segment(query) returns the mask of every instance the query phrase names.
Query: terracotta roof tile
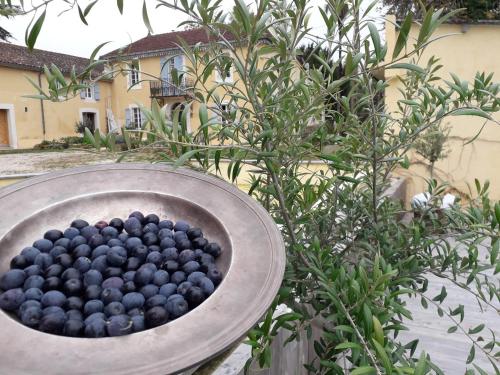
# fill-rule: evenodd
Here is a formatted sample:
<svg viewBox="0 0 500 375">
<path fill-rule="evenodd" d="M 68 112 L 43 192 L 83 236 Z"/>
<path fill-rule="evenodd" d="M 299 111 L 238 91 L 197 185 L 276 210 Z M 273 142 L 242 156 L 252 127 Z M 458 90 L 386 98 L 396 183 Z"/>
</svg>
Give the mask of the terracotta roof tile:
<svg viewBox="0 0 500 375">
<path fill-rule="evenodd" d="M 28 70 L 41 71 L 44 65 L 50 66 L 53 62 L 63 73 L 69 73 L 74 65 L 77 72 L 81 72 L 89 64 L 89 59 L 79 57 L 71 55 L 63 54 L 44 50 L 36 49 L 30 52 L 27 47 L 20 46 L 4 42 L 0 42 L 0 65 L 2 66 L 17 67 Z"/>
<path fill-rule="evenodd" d="M 209 36 L 205 30 L 201 28 L 153 35 L 149 35 L 126 46 L 108 53 L 102 56 L 103 59 L 110 58 L 120 55 L 130 55 L 162 50 L 166 49 L 177 48 L 179 44 L 180 40 L 184 40 L 188 45 L 194 45 L 197 43 L 205 44 L 214 40 L 213 37 Z M 229 41 L 235 39 L 228 33 L 226 37 Z"/>
</svg>

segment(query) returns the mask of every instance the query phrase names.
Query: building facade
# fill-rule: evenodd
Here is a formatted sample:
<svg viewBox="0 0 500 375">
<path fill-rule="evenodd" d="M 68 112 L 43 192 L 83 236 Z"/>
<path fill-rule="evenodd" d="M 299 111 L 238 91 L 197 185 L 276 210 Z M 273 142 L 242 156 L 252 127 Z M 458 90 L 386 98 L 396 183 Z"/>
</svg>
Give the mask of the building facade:
<svg viewBox="0 0 500 375">
<path fill-rule="evenodd" d="M 449 126 L 451 131 L 449 135 L 447 146 L 449 153 L 445 159 L 436 162 L 433 175 L 441 182 L 447 181 L 457 194 L 475 195 L 474 178 L 482 182 L 490 181 L 490 198 L 500 199 L 500 179 L 498 155 L 500 151 L 500 126 L 491 122 L 481 131 L 485 119 L 467 116 L 446 117 L 443 125 Z M 497 83 L 500 78 L 500 21 L 488 21 L 474 24 L 444 24 L 438 27 L 433 37 L 438 39 L 427 47 L 420 60 L 424 66 L 432 55 L 438 57 L 443 66 L 439 72 L 440 76 L 447 81 L 453 81 L 449 73 L 454 73 L 461 79 L 473 84 L 476 72 L 494 73 L 493 81 Z M 409 170 L 402 170 L 398 172 L 409 178 L 410 183 L 409 196 L 419 193 L 427 190 L 426 179 L 430 178 L 429 165 L 419 154 L 413 153 L 411 157 L 411 166 Z M 389 85 L 386 90 L 385 97 L 388 113 L 397 112 L 397 101 L 403 98 L 398 90 L 401 86 L 400 77 L 401 71 L 390 69 L 384 72 Z M 393 50 L 398 35 L 395 26 L 395 18 L 391 15 L 386 24 L 386 40 L 389 52 Z M 419 31 L 419 25 L 413 23 L 408 41 L 416 39 Z M 500 114 L 492 114 L 496 121 L 500 120 Z M 467 142 L 480 133 L 472 144 Z"/>
<path fill-rule="evenodd" d="M 109 80 L 101 80 L 92 87 L 81 92 L 79 97 L 59 102 L 43 101 L 26 97 L 37 93 L 26 77 L 46 88 L 47 84 L 42 67 L 54 64 L 59 67 L 64 75 L 68 75 L 74 65 L 79 72 L 88 64 L 88 59 L 41 50 L 29 52 L 27 48 L 6 43 L 0 43 L 0 147 L 21 148 L 29 148 L 45 140 L 50 140 L 76 135 L 75 124 L 80 121 L 90 122 L 104 134 L 115 127 L 138 128 L 144 123 L 145 117 L 140 110 L 141 106 L 150 107 L 153 100 L 157 100 L 161 106 L 166 106 L 168 113 L 173 113 L 176 108 L 184 105 L 192 97 L 194 81 L 188 76 L 184 77 L 180 85 L 173 85 L 172 72 L 174 68 L 178 71 L 186 71 L 189 63 L 178 46 L 181 40 L 191 45 L 199 44 L 203 45 L 210 42 L 208 35 L 202 29 L 195 29 L 156 35 L 150 35 L 118 50 L 100 57 L 107 62 L 107 68 L 112 71 L 121 70 L 121 74 L 114 74 Z M 190 131 L 199 127 L 198 106 L 194 101 L 188 109 L 187 126 Z M 208 82 L 208 87 L 217 83 L 233 81 L 233 72 L 230 68 L 223 76 L 215 70 Z M 223 101 L 221 107 L 228 105 Z M 222 97 L 224 93 L 218 88 Z"/>
<path fill-rule="evenodd" d="M 196 45 L 205 46 L 211 41 L 207 33 L 202 28 L 148 36 L 120 49 L 100 57 L 108 62 L 109 68 L 113 71 L 123 71 L 125 74 L 115 74 L 112 85 L 112 106 L 117 125 L 129 128 L 138 128 L 144 120 L 139 106 L 150 107 L 152 100 L 158 101 L 159 105 L 166 108 L 171 116 L 178 107 L 183 109 L 185 103 L 190 102 L 187 119 L 187 130 L 192 131 L 199 127 L 198 105 L 196 101 L 190 101 L 194 92 L 195 79 L 186 73 L 180 83 L 174 84 L 172 74 L 174 69 L 179 72 L 188 72 L 192 67 L 179 45 L 182 41 L 191 46 Z M 235 83 L 239 89 L 243 89 L 241 82 L 233 77 L 234 70 L 230 67 L 223 77 L 216 69 L 208 79 L 204 88 L 211 90 L 218 84 L 224 82 Z M 223 99 L 220 110 L 229 110 L 229 103 Z M 219 87 L 215 90 L 222 98 L 225 94 L 224 89 Z"/>
<path fill-rule="evenodd" d="M 64 75 L 68 75 L 74 65 L 76 69 L 84 69 L 89 60 L 83 58 L 40 50 L 29 52 L 27 48 L 6 43 L 0 43 L 0 147 L 23 148 L 30 148 L 44 140 L 50 140 L 75 135 L 75 124 L 80 121 L 90 121 L 102 131 L 106 131 L 106 102 L 110 99 L 111 87 L 111 82 L 100 82 L 91 88 L 80 93 L 80 96 L 63 102 L 57 102 L 43 101 L 27 97 L 29 95 L 38 94 L 28 79 L 40 85 L 46 91 L 47 83 L 43 75 L 43 65 L 56 64 L 61 70 Z"/>
</svg>

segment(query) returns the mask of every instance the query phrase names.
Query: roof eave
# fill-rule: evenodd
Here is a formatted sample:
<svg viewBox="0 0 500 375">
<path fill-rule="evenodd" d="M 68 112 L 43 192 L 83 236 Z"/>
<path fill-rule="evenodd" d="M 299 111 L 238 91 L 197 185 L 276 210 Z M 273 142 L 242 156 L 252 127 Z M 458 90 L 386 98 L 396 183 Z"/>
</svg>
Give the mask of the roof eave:
<svg viewBox="0 0 500 375">
<path fill-rule="evenodd" d="M 174 47 L 170 48 L 165 48 L 153 50 L 145 51 L 141 51 L 132 53 L 114 54 L 112 55 L 108 54 L 100 56 L 100 60 L 114 61 L 122 59 L 128 59 L 153 57 L 171 54 L 173 52 L 181 51 L 182 49 L 179 47 Z M 200 46 L 203 50 L 204 47 L 205 49 L 211 44 L 205 43 Z M 228 41 L 231 43 L 236 43 L 236 41 Z M 193 44 L 189 46 L 192 47 L 198 44 Z"/>
<path fill-rule="evenodd" d="M 41 72 L 42 70 L 43 69 L 30 65 L 15 63 L 0 62 L 0 66 L 16 69 L 25 70 L 36 72 Z"/>
</svg>

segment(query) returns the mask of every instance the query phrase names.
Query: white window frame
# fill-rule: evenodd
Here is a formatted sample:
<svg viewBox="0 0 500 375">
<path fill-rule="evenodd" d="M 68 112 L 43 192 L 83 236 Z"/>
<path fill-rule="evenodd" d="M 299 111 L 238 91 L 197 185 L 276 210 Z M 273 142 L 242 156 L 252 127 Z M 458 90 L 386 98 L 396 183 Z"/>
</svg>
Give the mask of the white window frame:
<svg viewBox="0 0 500 375">
<path fill-rule="evenodd" d="M 226 118 L 223 116 L 223 112 L 227 112 L 230 116 L 231 110 L 234 105 L 231 105 L 229 101 L 222 101 L 219 106 L 217 106 L 216 114 L 219 120 L 221 125 L 224 126 L 230 125 L 230 120 Z M 227 109 L 223 110 L 223 108 L 224 107 Z"/>
<path fill-rule="evenodd" d="M 134 60 L 130 63 L 128 63 L 128 69 L 129 69 L 127 77 L 127 89 L 132 90 L 142 89 L 141 75 L 140 70 L 140 60 L 136 60 L 137 62 L 137 69 L 132 69 L 134 64 Z M 132 78 L 133 74 L 137 74 L 137 83 L 133 85 Z"/>
<path fill-rule="evenodd" d="M 228 76 L 224 78 L 221 75 L 221 73 L 216 67 L 215 72 L 216 77 L 216 82 L 221 83 L 233 83 L 233 66 L 231 63 L 231 65 L 228 72 L 229 74 Z M 225 55 L 232 56 L 228 53 L 225 53 Z"/>
<path fill-rule="evenodd" d="M 63 88 L 63 85 L 57 80 L 56 79 L 55 84 L 56 88 L 58 91 Z M 63 100 L 67 98 L 63 95 L 58 95 L 58 99 L 61 100 Z"/>
<path fill-rule="evenodd" d="M 87 101 L 94 101 L 94 88 L 93 86 L 89 86 L 84 89 L 84 100 Z M 87 94 L 90 93 L 90 96 Z"/>
<path fill-rule="evenodd" d="M 131 105 L 129 106 L 130 112 L 130 117 L 131 123 L 135 124 L 135 127 L 131 127 L 127 129 L 137 130 L 141 130 L 142 128 L 143 119 L 143 115 L 140 107 L 135 105 Z M 136 112 L 137 110 L 139 121 L 138 123 L 135 121 L 136 117 L 135 111 Z"/>
</svg>

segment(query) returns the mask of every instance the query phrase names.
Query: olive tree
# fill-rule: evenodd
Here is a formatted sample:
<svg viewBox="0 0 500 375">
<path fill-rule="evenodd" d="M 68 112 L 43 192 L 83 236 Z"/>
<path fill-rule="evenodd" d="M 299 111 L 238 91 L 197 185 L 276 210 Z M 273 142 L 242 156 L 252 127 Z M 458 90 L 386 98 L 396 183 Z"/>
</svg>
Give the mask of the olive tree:
<svg viewBox="0 0 500 375">
<path fill-rule="evenodd" d="M 415 215 L 385 193 L 397 168 L 408 167 L 408 153 L 425 133 L 450 116 L 479 116 L 498 126 L 491 115 L 500 108 L 499 87 L 490 76 L 478 75 L 472 85 L 455 77 L 453 82 L 441 78 L 436 58 L 423 63 L 422 54 L 437 27 L 455 14 L 431 9 L 423 11 L 420 32 L 415 40 L 408 38 L 413 16 L 409 13 L 401 24 L 394 50 L 388 50 L 370 12 L 378 3 L 359 0 L 326 0 L 313 9 L 307 0 L 256 0 L 250 3 L 236 0 L 230 13 L 221 8 L 221 0 L 162 0 L 147 2 L 186 15 L 184 25 L 204 28 L 215 40 L 207 46 L 180 44 L 190 67 L 177 76 L 187 75 L 195 80 L 195 93 L 181 113 L 169 118 L 155 101 L 150 108 L 143 108 L 148 120 L 141 132 L 149 144 L 160 152 L 157 159 L 217 174 L 235 182 L 245 170 L 251 179 L 248 193 L 264 205 L 281 230 L 286 245 L 287 267 L 281 290 L 263 321 L 248 333 L 247 343 L 252 347 L 253 360 L 265 367 L 273 361 L 270 346 L 279 329 L 291 331 L 290 342 L 302 332 L 311 333 L 311 321 L 322 320 L 322 336 L 313 343 L 318 360 L 303 365 L 313 374 L 408 374 L 443 373 L 431 359 L 433 353 L 416 354 L 418 341 L 404 342 L 399 335 L 413 315 L 406 299 L 417 297 L 425 308 L 432 307 L 450 322 L 449 332 L 461 331 L 471 342 L 467 374 L 487 372 L 473 364 L 476 352 L 484 354 L 497 374 L 498 340 L 485 323 L 467 330 L 462 324 L 466 310 L 464 306 L 442 307 L 448 293 L 444 287 L 436 297 L 427 294 L 431 274 L 449 280 L 475 296 L 480 305 L 498 309 L 498 278 L 499 265 L 500 204 L 488 199 L 488 183 L 477 182 L 477 196 L 443 211 L 439 204 L 444 187 L 429 180 L 430 202 Z M 403 87 L 396 111 L 389 113 L 380 99 L 388 84 L 384 78 L 375 78 L 381 69 L 404 69 Z M 333 54 L 341 51 L 342 60 L 322 60 L 305 70 L 299 62 L 300 47 L 313 39 Z M 56 101 L 62 89 L 69 95 L 79 92 L 79 77 L 60 79 L 54 66 L 46 71 L 48 81 L 62 80 L 62 88 L 52 85 L 48 93 L 37 91 L 37 97 Z M 211 89 L 211 72 L 234 68 L 234 81 L 217 83 L 217 90 Z M 190 133 L 186 128 L 187 108 L 196 102 L 201 126 Z M 324 32 L 319 36 L 309 22 L 311 12 L 319 12 Z M 40 10 L 27 33 L 28 45 L 37 39 Z M 99 9 L 94 0 L 83 11 L 76 0 L 66 3 L 79 9 L 83 17 Z M 342 132 L 329 132 L 323 118 L 331 118 Z M 291 311 L 275 317 L 274 312 L 278 304 L 286 304 Z M 325 168 L 320 170 L 307 167 L 310 160 L 322 160 Z M 99 148 L 102 135 L 87 137 Z M 143 19 L 150 28 L 145 1 Z M 312 118 L 320 122 L 312 131 L 309 125 Z M 333 145 L 333 151 L 324 151 L 322 144 Z M 334 74 L 338 64 L 342 64 L 342 75 Z M 223 110 L 222 103 L 230 102 L 230 111 Z M 91 67 L 99 63 L 93 54 Z M 117 1 L 120 10 L 124 1 Z"/>
</svg>

